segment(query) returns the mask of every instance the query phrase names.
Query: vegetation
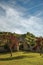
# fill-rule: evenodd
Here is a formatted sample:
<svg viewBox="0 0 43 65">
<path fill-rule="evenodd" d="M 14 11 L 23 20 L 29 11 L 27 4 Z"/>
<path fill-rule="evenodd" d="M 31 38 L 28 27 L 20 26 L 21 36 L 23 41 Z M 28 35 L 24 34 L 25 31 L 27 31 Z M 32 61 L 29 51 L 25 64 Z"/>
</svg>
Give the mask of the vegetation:
<svg viewBox="0 0 43 65">
<path fill-rule="evenodd" d="M 0 65 L 43 65 L 43 53 L 41 57 L 39 54 L 40 53 L 33 53 L 29 52 L 31 53 L 25 52 L 14 52 L 12 57 L 10 57 L 10 53 L 4 54 L 0 54 Z"/>
<path fill-rule="evenodd" d="M 7 53 L 0 53 L 0 65 L 43 65 L 43 53 L 42 52 L 43 52 L 42 48 L 43 49 L 43 37 L 36 37 L 35 35 L 32 34 L 33 34 L 28 32 L 26 34 L 16 34 L 16 33 L 11 33 L 11 32 L 0 32 L 0 49 L 1 47 L 4 47 L 5 49 L 10 50 L 9 54 L 8 52 Z M 18 43 L 19 43 L 19 45 L 21 45 L 21 44 L 26 44 L 24 45 L 26 47 L 26 45 L 30 45 L 34 47 L 32 49 L 34 49 L 34 50 L 36 49 L 39 50 L 40 49 L 40 51 L 39 52 L 33 51 L 30 52 L 29 50 L 28 51 L 23 51 L 21 52 L 19 51 L 19 52 L 12 52 L 13 47 L 12 47 L 12 44 L 14 44 L 15 41 L 15 44 L 17 46 Z M 14 40 L 13 40 L 13 37 L 10 36 L 14 36 Z M 17 47 L 17 51 L 19 48 Z M 10 37 L 12 38 L 10 39 Z M 20 41 L 21 38 L 21 41 Z M 11 44 L 12 41 L 12 44 Z M 11 56 L 10 56 L 11 53 Z M 39 53 L 40 52 L 40 54 Z M 16 37 L 16 38 L 15 37 Z M 37 40 L 36 40 L 37 39 Z M 19 41 L 20 41 L 20 42 Z M 14 45 L 13 45 L 14 46 Z M 10 46 L 11 46 L 11 47 Z M 20 46 L 21 47 L 21 46 Z M 22 47 L 23 47 L 23 46 Z M 28 47 L 28 46 L 27 46 Z M 2 50 L 2 49 L 1 50 Z M 41 50 L 42 50 L 42 51 Z"/>
<path fill-rule="evenodd" d="M 12 56 L 12 50 L 14 48 L 14 44 L 16 46 L 17 50 L 19 50 L 19 45 L 22 45 L 22 48 L 24 46 L 24 50 L 26 49 L 27 50 L 27 47 L 29 47 L 30 46 L 31 52 L 33 49 L 36 51 L 36 50 L 38 50 L 38 52 L 40 52 L 40 55 L 41 55 L 41 52 L 43 52 L 43 37 L 36 37 L 35 35 L 32 34 L 33 34 L 28 32 L 26 34 L 16 34 L 16 33 L 11 33 L 11 32 L 0 32 L 0 46 L 4 46 L 5 49 L 10 49 L 11 52 L 11 56 Z M 40 48 L 42 51 L 40 51 Z M 20 41 L 20 39 L 22 40 Z M 36 39 L 37 39 L 37 42 Z M 21 44 L 21 43 L 23 43 Z M 32 47 L 31 47 L 32 46 Z"/>
<path fill-rule="evenodd" d="M 33 34 L 28 32 L 25 34 L 19 34 L 8 32 L 0 32 L 0 37 L 1 41 L 0 39 L 0 45 L 5 44 L 1 42 L 3 42 L 3 39 L 3 38 L 9 35 L 10 36 L 12 34 L 18 38 L 20 38 L 20 37 L 24 39 L 31 44 L 34 44 L 36 36 L 35 38 L 35 34 L 34 36 Z M 6 41 L 6 37 L 4 40 L 5 41 Z"/>
</svg>

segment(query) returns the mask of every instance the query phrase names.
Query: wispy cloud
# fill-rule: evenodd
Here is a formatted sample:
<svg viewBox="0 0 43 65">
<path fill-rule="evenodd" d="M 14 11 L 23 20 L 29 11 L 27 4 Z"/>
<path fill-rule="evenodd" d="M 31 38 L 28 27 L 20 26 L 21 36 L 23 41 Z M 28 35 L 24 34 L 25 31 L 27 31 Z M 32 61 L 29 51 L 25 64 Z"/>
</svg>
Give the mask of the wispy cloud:
<svg viewBox="0 0 43 65">
<path fill-rule="evenodd" d="M 28 14 L 26 12 L 24 13 L 24 11 L 29 10 L 24 8 L 24 7 L 20 7 L 18 6 L 19 8 L 17 9 L 17 6 L 14 7 L 15 6 L 12 7 L 8 5 L 5 6 L 5 4 L 0 4 L 0 7 L 5 10 L 5 12 L 6 13 L 5 16 L 0 16 L 0 31 L 9 31 L 9 32 L 16 32 L 16 33 L 26 33 L 26 32 L 30 32 L 34 34 L 37 36 L 37 35 L 40 36 L 40 35 L 43 35 L 43 30 L 42 29 L 43 29 L 43 22 L 42 21 L 43 21 L 43 18 L 41 16 L 43 14 L 43 12 L 40 11 L 40 12 L 38 11 L 38 12 L 35 12 L 35 15 L 34 16 L 33 15 L 31 15 L 28 13 Z M 37 5 L 29 9 L 30 11 L 33 8 L 37 7 Z M 27 18 L 25 14 L 27 14 L 28 17 Z M 9 4 L 12 5 L 12 3 Z M 40 5 L 42 5 L 40 4 Z M 36 13 L 38 13 L 36 14 Z M 24 1 L 24 0 L 23 0 Z M 30 1 L 30 0 L 29 1 Z M 39 5 L 38 5 L 39 6 Z M 20 10 L 21 9 L 21 10 Z M 3 12 L 4 13 L 4 12 Z M 24 15 L 25 15 L 25 16 Z M 40 17 L 39 16 L 40 16 Z"/>
<path fill-rule="evenodd" d="M 41 3 L 39 4 L 34 6 L 28 9 L 29 10 L 39 7 L 41 5 L 43 5 L 43 3 Z"/>
</svg>

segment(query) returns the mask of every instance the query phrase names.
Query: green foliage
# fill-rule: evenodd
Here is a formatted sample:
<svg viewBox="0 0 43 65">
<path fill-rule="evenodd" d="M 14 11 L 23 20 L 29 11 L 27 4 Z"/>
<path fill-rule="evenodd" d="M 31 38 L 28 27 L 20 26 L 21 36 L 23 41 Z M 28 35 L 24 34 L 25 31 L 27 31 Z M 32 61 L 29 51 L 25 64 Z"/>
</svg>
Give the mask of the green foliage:
<svg viewBox="0 0 43 65">
<path fill-rule="evenodd" d="M 8 45 L 6 43 L 4 46 L 5 49 L 8 49 Z"/>
<path fill-rule="evenodd" d="M 1 44 L 3 41 L 3 38 L 5 42 L 6 40 L 6 36 L 7 36 L 12 34 L 18 38 L 20 38 L 20 37 L 24 40 L 24 38 L 27 42 L 28 43 L 29 42 L 31 44 L 35 44 L 35 41 L 34 41 L 36 37 L 35 38 L 35 34 L 34 36 L 33 34 L 28 32 L 25 34 L 19 34 L 8 32 L 0 32 L 0 37 L 3 37 L 1 38 L 0 39 L 1 41 L 2 39 Z M 4 38 L 5 36 L 5 40 Z M 24 42 L 25 42 L 26 41 L 24 41 Z M 3 44 L 4 44 L 5 43 L 3 43 Z"/>
</svg>

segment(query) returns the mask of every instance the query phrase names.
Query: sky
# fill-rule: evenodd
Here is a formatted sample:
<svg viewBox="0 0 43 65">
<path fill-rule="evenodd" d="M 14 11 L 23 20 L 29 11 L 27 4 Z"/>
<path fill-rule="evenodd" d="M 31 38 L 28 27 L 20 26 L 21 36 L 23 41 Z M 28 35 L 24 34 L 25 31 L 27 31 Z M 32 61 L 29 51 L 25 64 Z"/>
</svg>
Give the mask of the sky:
<svg viewBox="0 0 43 65">
<path fill-rule="evenodd" d="M 43 36 L 43 0 L 0 0 L 0 32 L 4 32 L 2 31 L 6 32 L 10 32 L 15 33 L 13 32 L 20 34 L 24 34 L 28 32 L 32 33 L 37 36 Z"/>
</svg>

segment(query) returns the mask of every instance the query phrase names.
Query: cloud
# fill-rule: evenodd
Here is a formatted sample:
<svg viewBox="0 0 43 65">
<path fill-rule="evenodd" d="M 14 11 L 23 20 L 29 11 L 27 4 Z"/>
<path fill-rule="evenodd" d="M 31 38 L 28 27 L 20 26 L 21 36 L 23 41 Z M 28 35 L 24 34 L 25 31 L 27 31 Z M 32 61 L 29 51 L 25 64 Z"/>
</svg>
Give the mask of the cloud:
<svg viewBox="0 0 43 65">
<path fill-rule="evenodd" d="M 12 32 L 21 33 L 19 34 L 23 33 L 30 32 L 36 35 L 36 36 L 39 35 L 37 36 L 43 35 L 43 29 L 42 31 L 43 27 L 43 22 L 42 21 L 43 19 L 39 17 L 42 13 L 38 12 L 40 13 L 36 13 L 38 14 L 34 16 L 28 14 L 28 18 L 27 16 L 26 18 L 22 16 L 24 16 L 24 11 L 23 10 L 25 10 L 25 8 L 21 8 L 24 9 L 21 11 L 19 10 L 21 9 L 20 7 L 18 11 L 16 6 L 16 8 L 10 7 L 12 6 L 7 6 L 6 4 L 6 6 L 2 4 L 0 4 L 0 7 L 4 9 L 6 14 L 6 16 L 1 16 L 0 19 L 0 31 L 5 31 Z"/>
<path fill-rule="evenodd" d="M 19 28 L 20 23 L 19 25 L 20 20 L 19 22 L 20 16 L 22 15 L 22 11 L 21 13 L 17 11 L 17 10 L 10 7 L 2 6 L 1 6 L 4 10 L 5 8 L 6 13 L 6 17 L 4 16 L 3 15 L 0 19 L 0 30 L 3 31 L 7 31 L 14 32 L 18 32 L 16 31 L 20 32 L 21 31 L 17 29 L 17 25 Z M 15 28 L 16 28 L 16 29 L 15 30 Z"/>
<path fill-rule="evenodd" d="M 41 3 L 39 4 L 34 6 L 28 9 L 30 10 L 34 8 L 36 8 L 40 6 L 41 5 L 43 5 L 43 3 Z"/>
</svg>

